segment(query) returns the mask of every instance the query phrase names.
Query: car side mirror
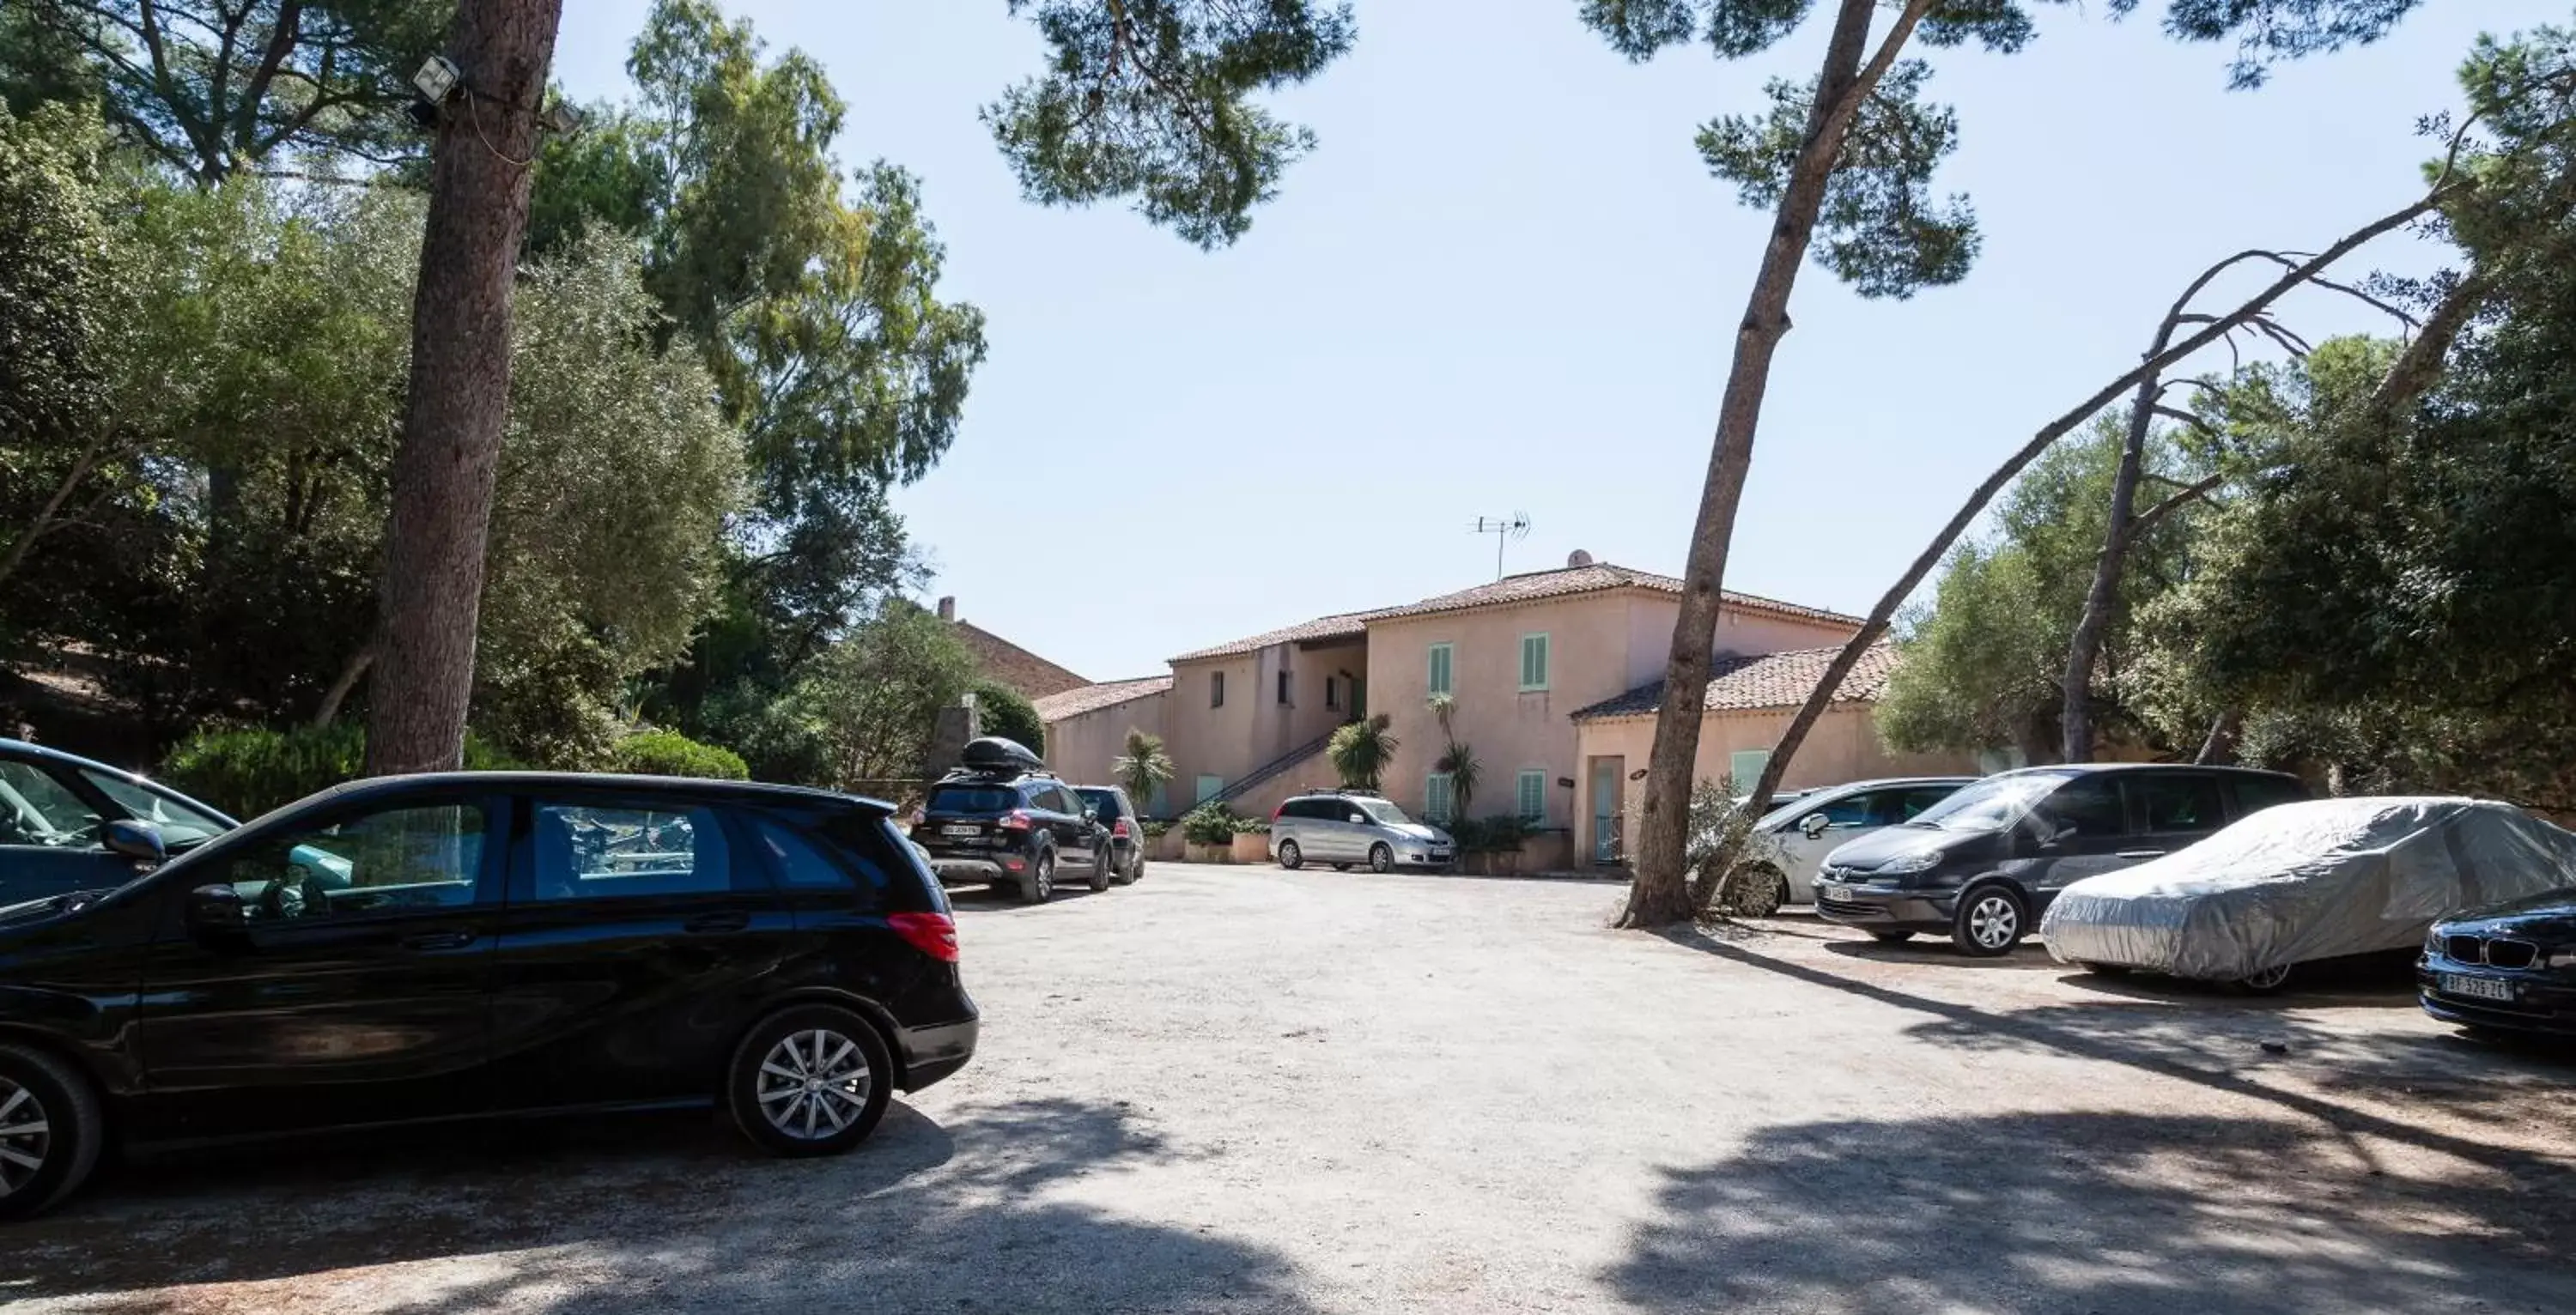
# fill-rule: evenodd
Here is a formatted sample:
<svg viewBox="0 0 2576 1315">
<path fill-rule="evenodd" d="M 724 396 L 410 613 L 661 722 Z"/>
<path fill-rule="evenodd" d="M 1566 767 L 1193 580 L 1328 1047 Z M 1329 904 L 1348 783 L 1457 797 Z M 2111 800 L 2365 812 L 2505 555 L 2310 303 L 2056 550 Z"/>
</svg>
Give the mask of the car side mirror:
<svg viewBox="0 0 2576 1315">
<path fill-rule="evenodd" d="M 150 823 L 131 820 L 117 820 L 106 823 L 101 836 L 102 846 L 110 852 L 133 860 L 142 865 L 157 866 L 166 859 L 166 845 L 158 827 Z"/>
<path fill-rule="evenodd" d="M 195 887 L 188 894 L 186 908 L 186 921 L 191 928 L 202 931 L 238 930 L 248 922 L 246 907 L 235 887 L 224 882 Z"/>
<path fill-rule="evenodd" d="M 1830 819 L 1824 814 L 1820 812 L 1809 815 L 1802 820 L 1800 826 L 1807 839 L 1814 839 L 1822 835 L 1830 824 Z"/>
</svg>

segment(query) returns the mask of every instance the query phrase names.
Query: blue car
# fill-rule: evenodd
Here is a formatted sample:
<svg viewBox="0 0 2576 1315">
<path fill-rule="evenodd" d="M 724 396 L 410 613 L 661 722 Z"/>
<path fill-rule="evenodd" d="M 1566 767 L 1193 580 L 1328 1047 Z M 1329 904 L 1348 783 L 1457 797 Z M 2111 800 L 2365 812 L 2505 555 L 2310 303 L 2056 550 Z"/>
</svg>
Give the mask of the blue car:
<svg viewBox="0 0 2576 1315">
<path fill-rule="evenodd" d="M 155 848 L 175 856 L 239 826 L 230 816 L 144 778 L 90 760 L 16 740 L 0 739 L 0 907 L 74 891 L 122 885 L 155 859 Z M 143 824 L 158 833 L 158 846 L 139 844 L 140 827 L 111 827 L 118 822 Z"/>
</svg>

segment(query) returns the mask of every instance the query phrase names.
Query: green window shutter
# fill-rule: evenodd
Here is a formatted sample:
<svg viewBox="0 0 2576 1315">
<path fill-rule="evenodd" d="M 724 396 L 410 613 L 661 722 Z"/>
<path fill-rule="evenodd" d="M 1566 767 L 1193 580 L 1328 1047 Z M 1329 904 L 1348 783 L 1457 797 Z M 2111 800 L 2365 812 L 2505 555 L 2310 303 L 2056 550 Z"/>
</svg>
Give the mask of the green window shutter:
<svg viewBox="0 0 2576 1315">
<path fill-rule="evenodd" d="M 1771 757 L 1769 750 L 1743 750 L 1731 753 L 1729 771 L 1734 780 L 1734 787 L 1738 792 L 1749 793 L 1755 788 Z"/>
<path fill-rule="evenodd" d="M 1524 690 L 1545 690 L 1549 684 L 1550 637 L 1547 633 L 1522 636 L 1520 652 L 1520 687 Z"/>
<path fill-rule="evenodd" d="M 1452 682 L 1453 646 L 1446 643 L 1432 644 L 1429 649 L 1427 687 L 1430 694 L 1445 694 L 1453 692 Z"/>
<path fill-rule="evenodd" d="M 1542 770 L 1523 770 L 1517 775 L 1516 786 L 1517 814 L 1523 821 L 1542 825 L 1546 817 L 1546 773 Z"/>
<path fill-rule="evenodd" d="M 1433 773 L 1426 779 L 1425 810 L 1428 819 L 1434 822 L 1445 824 L 1450 821 L 1454 796 L 1451 777 L 1445 773 Z"/>
</svg>

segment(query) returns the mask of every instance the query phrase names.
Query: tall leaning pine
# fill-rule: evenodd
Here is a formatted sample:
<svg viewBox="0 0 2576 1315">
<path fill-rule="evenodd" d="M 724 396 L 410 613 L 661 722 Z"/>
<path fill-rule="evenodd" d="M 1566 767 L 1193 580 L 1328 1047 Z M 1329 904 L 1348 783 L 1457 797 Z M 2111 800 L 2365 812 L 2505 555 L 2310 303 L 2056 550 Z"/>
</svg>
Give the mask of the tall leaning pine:
<svg viewBox="0 0 2576 1315">
<path fill-rule="evenodd" d="M 460 0 L 445 53 L 463 74 L 459 85 L 439 109 L 404 424 L 392 469 L 377 659 L 371 686 L 366 765 L 373 775 L 451 769 L 459 766 L 472 684 L 488 521 L 508 410 L 514 272 L 528 212 L 540 110 L 563 0 Z"/>
<path fill-rule="evenodd" d="M 1932 170 L 1955 144 L 1955 121 L 1947 109 L 1917 100 L 1929 67 L 1897 58 L 1920 28 L 1930 44 L 1948 46 L 1974 40 L 1998 52 L 2017 49 L 2031 36 L 2031 20 L 2014 4 L 1904 0 L 1873 45 L 1871 29 L 1879 0 L 1830 0 L 1835 19 L 1817 75 L 1804 85 L 1774 80 L 1767 115 L 1723 117 L 1701 130 L 1698 146 L 1716 176 L 1735 182 L 1746 203 L 1773 206 L 1774 219 L 1736 335 L 1709 465 L 1689 548 L 1640 819 L 1635 879 L 1620 925 L 1640 928 L 1686 921 L 1693 913 L 1686 872 L 1688 809 L 1727 556 L 1774 354 L 1788 329 L 1790 296 L 1828 206 L 1832 209 L 1823 262 L 1863 295 L 1900 297 L 1963 277 L 1977 247 L 1974 219 L 1963 200 L 1937 201 L 1927 193 Z M 1583 18 L 1632 60 L 1702 35 L 1723 58 L 1739 58 L 1767 49 L 1803 25 L 1811 0 L 1585 0 Z"/>
</svg>

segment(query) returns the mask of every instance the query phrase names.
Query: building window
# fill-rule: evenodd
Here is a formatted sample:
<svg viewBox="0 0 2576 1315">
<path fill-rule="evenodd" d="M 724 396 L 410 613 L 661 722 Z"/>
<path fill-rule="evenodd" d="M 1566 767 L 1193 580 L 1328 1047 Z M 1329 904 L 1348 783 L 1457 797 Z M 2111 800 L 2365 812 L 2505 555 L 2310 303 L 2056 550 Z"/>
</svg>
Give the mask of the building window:
<svg viewBox="0 0 2576 1315">
<path fill-rule="evenodd" d="M 1434 695 L 1453 693 L 1452 675 L 1453 671 L 1453 645 L 1448 643 L 1436 643 L 1429 646 L 1427 692 Z"/>
<path fill-rule="evenodd" d="M 1549 688 L 1550 637 L 1546 632 L 1522 636 L 1520 643 L 1520 669 L 1519 688 L 1524 691 L 1542 691 Z"/>
<path fill-rule="evenodd" d="M 1203 774 L 1196 777 L 1195 802 L 1204 803 L 1224 792 L 1225 782 L 1221 776 Z"/>
<path fill-rule="evenodd" d="M 1434 773 L 1427 778 L 1425 797 L 1425 815 L 1432 822 L 1445 825 L 1451 821 L 1454 804 L 1453 782 L 1448 773 Z"/>
<path fill-rule="evenodd" d="M 1734 789 L 1738 794 L 1748 794 L 1754 790 L 1767 767 L 1770 756 L 1770 750 L 1739 750 L 1731 754 L 1729 772 L 1733 779 Z"/>
<path fill-rule="evenodd" d="M 1277 673 L 1277 703 L 1284 706 L 1291 704 L 1291 673 L 1284 670 Z"/>
<path fill-rule="evenodd" d="M 1540 769 L 1523 769 L 1516 776 L 1516 813 L 1521 820 L 1532 825 L 1544 825 L 1546 820 L 1546 797 L 1547 773 Z"/>
<path fill-rule="evenodd" d="M 1221 671 L 1211 672 L 1211 708 L 1223 707 L 1225 700 L 1225 673 Z"/>
<path fill-rule="evenodd" d="M 1325 700 L 1325 706 L 1327 710 L 1336 710 L 1340 707 L 1339 698 L 1339 686 L 1338 677 L 1328 675 L 1324 686 Z"/>
</svg>

